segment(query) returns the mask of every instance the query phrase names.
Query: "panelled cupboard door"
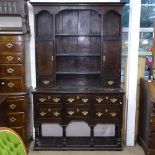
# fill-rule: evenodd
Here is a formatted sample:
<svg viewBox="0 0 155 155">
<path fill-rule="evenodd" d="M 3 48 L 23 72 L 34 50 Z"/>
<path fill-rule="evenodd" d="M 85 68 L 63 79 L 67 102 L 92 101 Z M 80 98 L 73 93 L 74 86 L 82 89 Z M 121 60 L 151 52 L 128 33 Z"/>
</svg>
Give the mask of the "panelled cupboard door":
<svg viewBox="0 0 155 155">
<path fill-rule="evenodd" d="M 37 84 L 44 86 L 49 86 L 53 83 L 52 78 L 54 81 L 53 77 L 55 73 L 54 68 L 55 68 L 54 65 L 55 59 L 54 61 L 53 45 L 53 41 L 37 41 L 37 45 L 36 49 L 37 53 L 36 57 L 37 61 L 36 59 L 37 67 L 37 73 L 38 81 L 36 82 L 40 82 Z"/>
</svg>

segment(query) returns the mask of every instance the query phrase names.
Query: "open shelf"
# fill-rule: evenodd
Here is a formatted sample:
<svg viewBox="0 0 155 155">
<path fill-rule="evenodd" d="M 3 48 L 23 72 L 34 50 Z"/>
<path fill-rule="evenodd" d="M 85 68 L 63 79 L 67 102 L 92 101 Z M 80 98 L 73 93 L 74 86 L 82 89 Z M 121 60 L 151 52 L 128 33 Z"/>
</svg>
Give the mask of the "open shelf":
<svg viewBox="0 0 155 155">
<path fill-rule="evenodd" d="M 88 75 L 91 74 L 89 75 L 93 74 L 91 75 L 96 74 L 101 74 L 101 72 L 63 72 L 57 71 L 56 74 L 63 75 L 68 75 L 72 74 L 79 75 Z"/>
<path fill-rule="evenodd" d="M 59 57 L 64 56 L 75 56 L 73 57 L 83 56 L 88 57 L 86 56 L 91 57 L 97 57 L 102 55 L 98 54 L 94 54 L 96 53 L 92 54 L 75 54 L 77 53 L 73 54 L 62 53 L 58 54 L 55 55 Z"/>
<path fill-rule="evenodd" d="M 65 37 L 70 36 L 68 37 L 77 36 L 78 37 L 79 36 L 83 36 L 90 37 L 88 36 L 92 37 L 90 36 L 95 37 L 101 37 L 101 34 L 65 34 L 61 33 L 63 34 L 55 34 L 55 36 L 59 36 L 63 37 L 64 36 Z"/>
</svg>

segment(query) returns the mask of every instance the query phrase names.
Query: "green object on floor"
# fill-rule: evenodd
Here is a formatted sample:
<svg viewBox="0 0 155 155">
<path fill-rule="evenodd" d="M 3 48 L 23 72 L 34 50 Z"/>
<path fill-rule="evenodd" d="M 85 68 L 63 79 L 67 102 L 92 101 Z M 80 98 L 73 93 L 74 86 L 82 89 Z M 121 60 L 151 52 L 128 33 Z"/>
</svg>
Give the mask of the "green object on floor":
<svg viewBox="0 0 155 155">
<path fill-rule="evenodd" d="M 13 132 L 5 130 L 0 130 L 0 155 L 26 155 L 26 152 L 22 142 L 21 143 L 21 139 Z"/>
</svg>

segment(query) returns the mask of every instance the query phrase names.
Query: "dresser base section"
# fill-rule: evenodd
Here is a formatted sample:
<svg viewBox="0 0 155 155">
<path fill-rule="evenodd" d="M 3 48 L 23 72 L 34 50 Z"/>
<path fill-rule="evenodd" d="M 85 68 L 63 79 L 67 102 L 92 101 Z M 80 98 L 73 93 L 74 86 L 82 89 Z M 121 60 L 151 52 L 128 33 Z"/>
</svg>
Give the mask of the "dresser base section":
<svg viewBox="0 0 155 155">
<path fill-rule="evenodd" d="M 98 138 L 94 138 L 94 143 L 92 146 L 90 137 L 70 137 L 66 138 L 66 142 L 64 143 L 62 138 L 60 137 L 41 137 L 39 141 L 35 142 L 34 146 L 34 150 L 36 151 L 45 150 L 56 150 L 60 151 L 65 150 L 100 150 L 109 150 L 113 151 L 113 150 L 117 151 L 121 151 L 122 149 L 122 145 L 118 144 L 117 145 L 116 138 L 110 137 L 104 138 L 106 137 Z"/>
</svg>

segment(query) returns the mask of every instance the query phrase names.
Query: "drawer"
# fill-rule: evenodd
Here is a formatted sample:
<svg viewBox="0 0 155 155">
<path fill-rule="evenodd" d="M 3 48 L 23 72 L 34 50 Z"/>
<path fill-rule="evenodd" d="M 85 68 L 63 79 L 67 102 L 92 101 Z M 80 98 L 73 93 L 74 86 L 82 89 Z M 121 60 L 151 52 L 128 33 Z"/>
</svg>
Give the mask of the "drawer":
<svg viewBox="0 0 155 155">
<path fill-rule="evenodd" d="M 6 110 L 9 112 L 22 112 L 27 111 L 27 100 L 26 96 L 9 96 L 6 101 Z"/>
<path fill-rule="evenodd" d="M 24 50 L 24 42 L 19 42 L 8 41 L 4 42 L 0 42 L 0 52 L 11 52 L 15 53 L 16 52 L 23 52 Z"/>
<path fill-rule="evenodd" d="M 113 78 L 104 78 L 106 79 L 102 79 L 102 86 L 105 87 L 110 87 L 108 88 L 116 87 L 120 87 L 120 79 L 118 78 L 119 79 Z"/>
<path fill-rule="evenodd" d="M 25 79 L 23 78 L 6 78 L 8 79 L 4 78 L 6 79 L 0 79 L 0 91 L 3 92 L 15 92 L 24 91 L 25 89 Z"/>
<path fill-rule="evenodd" d="M 89 95 L 82 95 L 80 94 L 74 95 L 70 94 L 72 95 L 66 95 L 64 98 L 64 102 L 67 104 L 89 104 L 90 103 L 90 99 Z"/>
<path fill-rule="evenodd" d="M 6 121 L 7 126 L 11 127 L 24 126 L 25 126 L 25 125 L 27 121 L 26 116 L 24 112 L 15 112 L 11 113 L 7 113 L 7 114 L 6 118 L 7 116 Z"/>
<path fill-rule="evenodd" d="M 0 53 L 0 63 L 3 64 L 22 64 L 24 59 L 23 53 L 15 53 L 14 55 L 11 53 L 3 53 L 5 54 Z"/>
<path fill-rule="evenodd" d="M 62 103 L 62 99 L 61 95 L 57 95 L 56 93 L 56 95 L 44 94 L 35 94 L 34 96 L 34 100 L 39 104 L 61 104 Z"/>
<path fill-rule="evenodd" d="M 4 65 L 0 65 L 0 73 L 1 77 L 4 76 L 24 76 L 25 72 L 24 74 L 24 65 L 20 64 L 13 65 L 3 64 Z"/>
<path fill-rule="evenodd" d="M 154 132 L 155 132 L 155 116 L 152 116 L 151 119 L 151 131 Z"/>
<path fill-rule="evenodd" d="M 104 94 L 102 95 L 101 93 L 100 95 L 96 95 L 95 98 L 95 104 L 122 104 L 123 102 L 123 97 L 121 95 L 115 94 L 111 95 L 107 94 L 108 95 Z"/>
<path fill-rule="evenodd" d="M 61 118 L 62 112 L 62 108 L 60 107 L 44 106 L 38 106 L 37 109 L 37 115 L 39 119 L 48 118 L 48 119 L 55 118 Z"/>
<path fill-rule="evenodd" d="M 27 139 L 27 128 L 25 127 L 12 127 L 13 130 L 17 132 L 25 143 L 26 145 Z"/>
<path fill-rule="evenodd" d="M 149 150 L 148 153 L 148 155 L 155 155 L 155 150 Z"/>
<path fill-rule="evenodd" d="M 155 149 L 155 132 L 152 132 L 150 136 L 149 147 L 151 149 Z"/>
<path fill-rule="evenodd" d="M 55 76 L 37 76 L 37 80 L 36 78 L 37 82 L 37 84 L 36 82 L 38 89 L 39 87 L 42 88 L 47 88 L 54 87 L 56 85 L 55 80 Z"/>
<path fill-rule="evenodd" d="M 24 41 L 24 39 L 23 35 L 12 35 L 14 34 L 10 35 L 5 35 L 1 34 L 0 37 L 0 41 L 6 41 L 4 42 L 12 41 L 16 41 L 14 42 L 19 41 Z"/>
</svg>

